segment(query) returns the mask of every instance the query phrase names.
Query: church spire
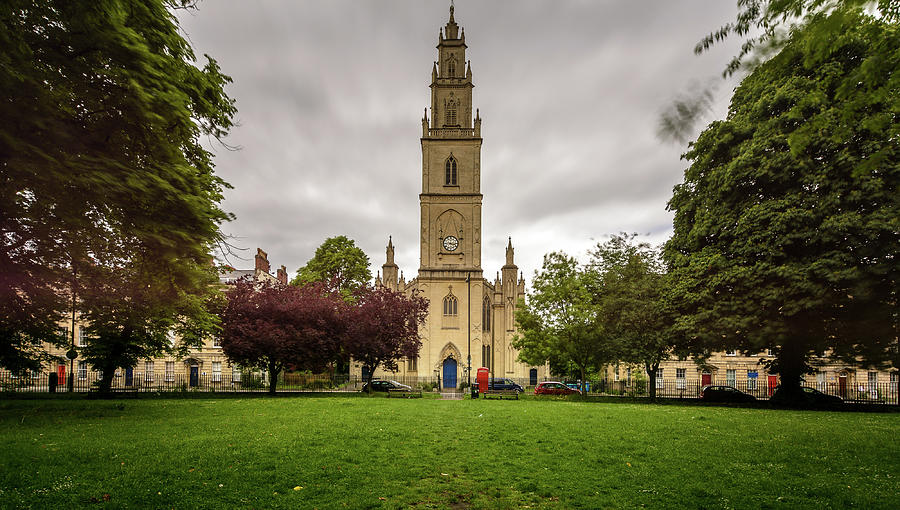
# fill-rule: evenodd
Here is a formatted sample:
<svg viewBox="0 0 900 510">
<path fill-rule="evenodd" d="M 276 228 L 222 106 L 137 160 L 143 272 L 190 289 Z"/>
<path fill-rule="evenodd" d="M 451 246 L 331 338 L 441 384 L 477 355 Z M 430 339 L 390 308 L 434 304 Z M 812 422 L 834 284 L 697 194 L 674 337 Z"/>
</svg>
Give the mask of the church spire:
<svg viewBox="0 0 900 510">
<path fill-rule="evenodd" d="M 449 20 L 445 27 L 444 31 L 444 35 L 446 39 L 458 39 L 458 32 L 459 28 L 454 18 L 454 7 L 451 3 L 450 11 L 450 15 Z"/>
<path fill-rule="evenodd" d="M 515 265 L 514 262 L 514 249 L 511 243 L 511 237 L 509 237 L 509 241 L 506 250 L 506 265 L 511 266 Z"/>
<path fill-rule="evenodd" d="M 398 272 L 399 268 L 394 260 L 395 251 L 392 241 L 392 237 L 389 236 L 389 241 L 386 248 L 386 261 L 382 268 L 383 277 L 382 280 L 382 284 L 386 287 L 392 290 L 398 290 Z"/>
</svg>

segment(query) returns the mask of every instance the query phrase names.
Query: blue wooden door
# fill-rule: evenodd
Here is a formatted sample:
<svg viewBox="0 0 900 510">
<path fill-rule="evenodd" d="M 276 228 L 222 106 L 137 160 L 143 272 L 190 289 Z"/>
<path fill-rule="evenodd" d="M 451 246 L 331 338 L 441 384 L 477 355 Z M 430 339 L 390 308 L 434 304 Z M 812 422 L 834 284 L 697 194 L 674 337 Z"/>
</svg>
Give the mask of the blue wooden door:
<svg viewBox="0 0 900 510">
<path fill-rule="evenodd" d="M 199 384 L 199 366 L 190 366 L 190 387 L 197 387 Z"/>
<path fill-rule="evenodd" d="M 129 387 L 133 386 L 133 367 L 127 367 L 125 371 L 125 387 Z"/>
<path fill-rule="evenodd" d="M 534 386 L 538 385 L 537 384 L 537 369 L 535 368 L 531 368 L 529 374 L 529 385 Z"/>
<path fill-rule="evenodd" d="M 450 358 L 446 358 L 443 363 L 443 388 L 456 388 L 457 384 L 457 360 Z"/>
</svg>

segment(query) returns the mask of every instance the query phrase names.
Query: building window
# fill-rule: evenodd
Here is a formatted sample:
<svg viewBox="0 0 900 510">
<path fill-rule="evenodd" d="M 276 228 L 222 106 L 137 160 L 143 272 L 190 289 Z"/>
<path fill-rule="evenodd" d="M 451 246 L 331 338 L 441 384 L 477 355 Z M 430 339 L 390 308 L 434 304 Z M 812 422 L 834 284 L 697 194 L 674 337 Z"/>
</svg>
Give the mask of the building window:
<svg viewBox="0 0 900 510">
<path fill-rule="evenodd" d="M 443 299 L 443 316 L 456 316 L 458 311 L 458 301 L 453 295 L 449 295 Z"/>
<path fill-rule="evenodd" d="M 88 370 L 86 361 L 79 361 L 77 369 L 77 378 L 80 380 L 87 380 L 87 374 Z"/>
<path fill-rule="evenodd" d="M 222 363 L 215 360 L 212 364 L 212 382 L 221 382 L 221 375 Z"/>
<path fill-rule="evenodd" d="M 88 335 L 87 335 L 84 327 L 79 327 L 77 338 L 77 346 L 81 347 L 85 347 L 87 344 Z"/>
<path fill-rule="evenodd" d="M 735 356 L 737 355 L 736 350 L 728 350 L 724 352 L 726 356 Z"/>
<path fill-rule="evenodd" d="M 417 357 L 412 357 L 407 360 L 407 370 L 410 371 L 417 371 Z"/>
<path fill-rule="evenodd" d="M 490 368 L 491 349 L 491 345 L 482 345 L 482 362 L 483 360 L 482 367 Z"/>
<path fill-rule="evenodd" d="M 900 372 L 896 371 L 894 371 L 890 373 L 890 381 L 893 385 L 894 384 L 898 383 L 898 379 L 900 379 Z"/>
<path fill-rule="evenodd" d="M 826 381 L 826 374 L 822 371 L 818 371 L 816 374 L 816 387 L 821 391 L 825 391 Z"/>
<path fill-rule="evenodd" d="M 491 327 L 491 303 L 490 299 L 486 297 L 483 303 L 483 308 L 482 327 L 483 331 L 490 331 Z M 483 365 L 487 367 L 489 365 Z"/>
<path fill-rule="evenodd" d="M 451 55 L 447 61 L 447 77 L 454 77 L 456 74 L 456 59 L 455 55 Z"/>
<path fill-rule="evenodd" d="M 748 370 L 747 375 L 747 390 L 757 390 L 758 372 L 754 370 Z"/>
<path fill-rule="evenodd" d="M 614 377 L 614 381 L 619 381 L 620 379 L 620 368 L 618 364 L 615 366 Z"/>
<path fill-rule="evenodd" d="M 69 332 L 68 327 L 59 327 L 57 330 L 58 337 L 62 340 L 65 341 L 69 339 Z"/>
<path fill-rule="evenodd" d="M 144 369 L 145 369 L 144 380 L 147 382 L 153 382 L 154 378 L 154 362 L 150 361 L 146 361 Z"/>
<path fill-rule="evenodd" d="M 217 335 L 213 337 L 213 347 L 216 348 L 221 348 L 221 337 Z"/>
<path fill-rule="evenodd" d="M 241 380 L 241 371 L 239 366 L 237 365 L 233 365 L 232 368 L 232 382 L 240 382 Z"/>
<path fill-rule="evenodd" d="M 165 361 L 165 382 L 173 382 L 175 379 L 175 373 L 174 375 L 175 367 L 175 361 Z"/>
<path fill-rule="evenodd" d="M 451 100 L 446 103 L 446 111 L 445 124 L 448 126 L 457 126 L 457 103 L 453 100 Z"/>
<path fill-rule="evenodd" d="M 663 372 L 664 372 L 662 368 L 661 368 L 656 371 L 656 387 L 659 388 L 664 388 Z"/>
<path fill-rule="evenodd" d="M 735 386 L 736 384 L 736 370 L 734 369 L 726 369 L 726 384 L 730 386 Z"/>
<path fill-rule="evenodd" d="M 877 379 L 878 373 L 874 371 L 870 371 L 868 374 L 868 393 L 872 396 L 877 396 Z"/>
<path fill-rule="evenodd" d="M 676 389 L 685 389 L 686 385 L 686 369 L 682 368 L 676 368 Z"/>
<path fill-rule="evenodd" d="M 457 186 L 457 162 L 452 155 L 445 161 L 445 186 Z"/>
</svg>

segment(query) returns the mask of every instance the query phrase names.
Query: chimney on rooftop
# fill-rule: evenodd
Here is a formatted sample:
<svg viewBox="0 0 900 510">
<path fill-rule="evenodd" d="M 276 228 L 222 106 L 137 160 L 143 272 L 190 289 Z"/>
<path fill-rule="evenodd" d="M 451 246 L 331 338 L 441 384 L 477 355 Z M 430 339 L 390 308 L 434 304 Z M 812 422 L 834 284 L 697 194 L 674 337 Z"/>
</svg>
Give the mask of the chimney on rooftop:
<svg viewBox="0 0 900 510">
<path fill-rule="evenodd" d="M 267 253 L 261 249 L 257 247 L 257 253 L 255 257 L 255 269 L 262 272 L 269 273 L 270 269 L 270 265 L 267 257 Z"/>
</svg>

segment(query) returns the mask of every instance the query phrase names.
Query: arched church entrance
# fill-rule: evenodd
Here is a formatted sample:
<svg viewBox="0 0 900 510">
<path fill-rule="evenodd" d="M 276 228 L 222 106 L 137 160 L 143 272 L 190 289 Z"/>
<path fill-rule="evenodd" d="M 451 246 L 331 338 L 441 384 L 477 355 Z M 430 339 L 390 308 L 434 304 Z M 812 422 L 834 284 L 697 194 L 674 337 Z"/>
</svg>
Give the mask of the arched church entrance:
<svg viewBox="0 0 900 510">
<path fill-rule="evenodd" d="M 457 361 L 449 356 L 443 362 L 443 368 L 442 372 L 443 376 L 442 380 L 443 382 L 443 388 L 457 388 Z"/>
</svg>

